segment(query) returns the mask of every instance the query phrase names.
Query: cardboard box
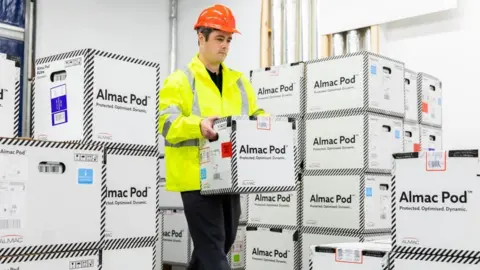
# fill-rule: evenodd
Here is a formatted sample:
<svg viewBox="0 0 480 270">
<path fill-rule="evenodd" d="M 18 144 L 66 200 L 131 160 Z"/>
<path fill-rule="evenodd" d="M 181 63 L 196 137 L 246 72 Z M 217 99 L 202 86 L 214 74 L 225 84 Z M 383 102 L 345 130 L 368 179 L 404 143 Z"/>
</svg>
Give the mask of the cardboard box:
<svg viewBox="0 0 480 270">
<path fill-rule="evenodd" d="M 426 256 L 417 254 L 409 253 L 400 253 L 392 252 L 389 256 L 389 269 L 404 270 L 423 270 L 427 269 L 444 270 L 476 270 L 480 269 L 480 258 L 458 257 L 451 257 L 447 256 L 435 255 Z"/>
<path fill-rule="evenodd" d="M 37 59 L 36 63 L 35 87 L 32 94 L 34 101 L 32 105 L 32 130 L 34 138 L 43 140 L 60 141 L 91 142 L 102 143 L 121 148 L 153 151 L 157 149 L 160 135 L 158 131 L 158 96 L 160 85 L 160 64 L 93 49 L 83 49 Z"/>
<path fill-rule="evenodd" d="M 299 162 L 294 133 L 296 123 L 293 118 L 279 117 L 262 117 L 234 116 L 220 119 L 214 123 L 214 128 L 218 135 L 218 140 L 211 142 L 202 139 L 200 149 L 201 175 L 201 193 L 205 195 L 218 194 L 276 192 L 294 191 L 295 187 L 295 177 Z"/>
<path fill-rule="evenodd" d="M 248 219 L 247 220 L 248 206 L 248 202 L 249 198 L 248 194 L 240 194 L 241 216 L 240 214 L 239 224 L 246 224 Z"/>
<path fill-rule="evenodd" d="M 193 245 L 188 228 L 188 225 L 183 210 L 161 210 L 162 217 L 163 229 L 163 262 L 167 264 L 187 265 L 191 258 L 193 250 Z"/>
<path fill-rule="evenodd" d="M 8 55 L 0 53 L 0 127 L 0 137 L 15 137 L 19 136 L 20 120 L 19 116 L 20 114 L 20 60 Z"/>
<path fill-rule="evenodd" d="M 310 260 L 311 268 L 309 269 L 316 270 L 326 269 L 333 270 L 384 270 L 388 265 L 388 255 L 391 249 L 391 245 L 368 242 L 357 242 L 355 243 L 341 243 L 321 245 L 315 245 L 310 247 Z"/>
<path fill-rule="evenodd" d="M 424 125 L 420 125 L 420 133 L 421 151 L 439 151 L 443 150 L 443 134 L 442 129 Z"/>
<path fill-rule="evenodd" d="M 324 245 L 329 244 L 342 243 L 371 242 L 391 238 L 390 234 L 363 234 L 353 233 L 346 231 L 329 232 L 316 228 L 302 228 L 301 240 L 302 244 L 302 262 L 301 260 L 302 267 L 299 269 L 306 270 L 310 270 L 309 265 L 310 254 L 311 250 L 311 246 Z"/>
<path fill-rule="evenodd" d="M 159 194 L 158 186 L 160 182 L 160 168 L 158 152 L 125 150 L 108 148 L 106 151 L 107 174 L 106 225 L 106 234 L 107 246 L 126 248 L 135 247 L 139 241 L 144 242 L 154 242 L 158 235 L 157 226 L 159 220 L 156 214 L 157 213 Z M 133 222 L 125 222 L 130 219 Z"/>
<path fill-rule="evenodd" d="M 0 269 L 5 270 L 95 270 L 99 269 L 100 257 L 98 250 L 83 250 L 79 251 L 52 253 L 34 254 L 14 256 L 10 256 L 0 257 Z"/>
<path fill-rule="evenodd" d="M 298 61 L 297 63 L 285 64 L 277 66 L 267 67 L 250 71 L 250 77 L 252 85 L 257 94 L 257 102 L 258 106 L 273 115 L 299 115 L 305 113 L 305 85 L 306 87 L 304 63 Z"/>
<path fill-rule="evenodd" d="M 292 192 L 270 193 L 264 193 L 250 194 L 248 204 L 248 219 L 247 224 L 250 226 L 273 228 L 296 229 L 299 222 L 298 220 L 301 216 L 297 214 L 297 191 L 290 191 Z"/>
<path fill-rule="evenodd" d="M 396 165 L 395 176 L 392 181 L 392 239 L 394 252 L 403 252 L 442 255 L 452 254 L 478 256 L 480 236 L 478 230 L 480 223 L 478 216 L 478 207 L 480 203 L 480 186 L 478 150 L 457 150 L 405 153 L 394 154 Z"/>
<path fill-rule="evenodd" d="M 160 184 L 159 205 L 159 209 L 183 209 L 183 203 L 180 192 L 174 192 L 168 191 L 164 188 L 166 188 L 166 171 L 165 158 L 161 157 L 163 158 L 160 158 Z"/>
<path fill-rule="evenodd" d="M 404 63 L 382 56 L 367 52 L 359 52 L 355 53 L 318 59 L 306 62 L 307 86 L 307 113 L 311 113 L 316 112 L 321 113 L 344 112 L 360 110 L 382 113 L 399 117 L 404 117 L 405 113 L 404 80 Z"/>
<path fill-rule="evenodd" d="M 359 174 L 364 172 L 383 173 L 390 173 L 392 168 L 392 153 L 403 152 L 403 119 L 376 114 L 359 112 L 336 117 L 320 116 L 313 114 L 306 114 L 306 170 L 313 170 L 321 172 L 321 174 Z"/>
<path fill-rule="evenodd" d="M 160 269 L 161 261 L 156 261 L 156 248 L 152 247 L 148 247 L 140 246 L 142 247 L 137 247 L 125 249 L 102 250 L 102 270 L 145 270 Z"/>
<path fill-rule="evenodd" d="M 96 145 L 83 145 L 29 140 L 0 138 L 0 170 L 2 174 L 0 178 L 0 209 L 5 210 L 0 213 L 0 255 L 19 255 L 27 249 L 32 253 L 48 250 L 54 252 L 99 248 L 105 221 L 105 199 L 102 195 L 102 190 L 106 190 L 106 179 L 103 156 L 103 147 Z"/>
<path fill-rule="evenodd" d="M 420 140 L 420 125 L 417 123 L 412 123 L 404 121 L 404 151 L 407 152 L 417 152 L 422 151 Z"/>
<path fill-rule="evenodd" d="M 304 197 L 302 206 L 303 226 L 307 226 L 318 227 L 327 230 L 348 232 L 351 233 L 388 233 L 391 229 L 391 219 L 390 212 L 391 194 L 390 188 L 391 176 L 387 175 L 366 174 L 358 175 L 316 176 L 306 174 L 303 179 L 302 185 Z"/>
<path fill-rule="evenodd" d="M 437 78 L 425 73 L 421 72 L 417 74 L 417 83 L 419 99 L 419 123 L 436 127 L 442 127 L 442 87 L 442 82 Z"/>
<path fill-rule="evenodd" d="M 300 243 L 298 237 L 298 231 L 294 230 L 261 228 L 248 226 L 246 229 L 246 265 L 245 269 L 265 269 L 286 270 L 299 269 L 300 257 Z"/>
<path fill-rule="evenodd" d="M 237 233 L 235 241 L 228 254 L 227 255 L 228 260 L 230 268 L 233 269 L 245 269 L 246 239 L 246 226 L 239 226 L 237 230 Z"/>
<path fill-rule="evenodd" d="M 419 119 L 418 113 L 419 109 L 419 97 L 417 83 L 417 73 L 409 69 L 405 69 L 405 76 L 404 80 L 405 86 L 405 120 L 407 121 L 414 122 L 418 123 Z"/>
</svg>

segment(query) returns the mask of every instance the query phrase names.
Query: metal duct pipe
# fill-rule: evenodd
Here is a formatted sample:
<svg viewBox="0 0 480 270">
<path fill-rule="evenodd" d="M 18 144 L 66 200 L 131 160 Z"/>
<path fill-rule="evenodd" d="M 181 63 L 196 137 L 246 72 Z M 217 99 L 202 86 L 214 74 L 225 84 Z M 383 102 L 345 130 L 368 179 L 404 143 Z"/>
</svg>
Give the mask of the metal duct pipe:
<svg viewBox="0 0 480 270">
<path fill-rule="evenodd" d="M 336 33 L 332 35 L 332 40 L 331 55 L 333 56 L 337 56 L 345 54 L 345 37 L 344 33 Z"/>
<path fill-rule="evenodd" d="M 301 48 L 301 54 L 300 58 L 302 61 L 306 61 L 310 60 L 310 53 L 309 55 L 310 49 L 310 20 L 311 0 L 300 0 L 300 20 L 301 20 L 299 29 L 301 37 L 301 42 L 300 40 Z"/>
<path fill-rule="evenodd" d="M 319 58 L 320 47 L 322 43 L 320 39 L 321 39 L 321 35 L 319 35 L 318 30 L 318 24 L 319 22 L 317 18 L 319 17 L 318 5 L 317 0 L 310 0 L 310 14 L 309 18 L 310 36 L 310 48 L 309 52 L 310 60 L 317 59 Z"/>
<path fill-rule="evenodd" d="M 170 44 L 169 48 L 170 56 L 170 63 L 169 70 L 170 68 L 170 73 L 172 73 L 176 70 L 177 66 L 177 36 L 178 32 L 177 30 L 178 26 L 177 17 L 178 4 L 178 0 L 170 0 L 170 11 L 169 15 L 170 19 Z"/>
<path fill-rule="evenodd" d="M 286 0 L 285 7 L 284 17 L 286 22 L 286 29 L 285 33 L 286 37 L 286 56 L 285 63 L 291 63 L 299 61 L 301 57 L 301 51 L 300 24 L 300 0 Z"/>
<path fill-rule="evenodd" d="M 347 32 L 346 39 L 347 40 L 346 47 L 346 52 L 348 53 L 352 53 L 360 51 L 360 34 L 358 30 L 351 30 Z"/>
<path fill-rule="evenodd" d="M 283 60 L 284 42 L 282 32 L 283 34 L 283 11 L 282 4 L 283 0 L 272 0 L 272 10 L 271 14 L 272 18 L 271 20 L 272 24 L 272 36 L 273 42 L 272 47 L 273 59 L 272 63 L 274 66 L 282 64 Z"/>
<path fill-rule="evenodd" d="M 362 35 L 362 39 L 361 37 L 362 43 L 362 47 L 361 49 L 365 51 L 371 51 L 371 29 L 372 28 L 368 27 L 364 29 L 363 28 Z"/>
</svg>

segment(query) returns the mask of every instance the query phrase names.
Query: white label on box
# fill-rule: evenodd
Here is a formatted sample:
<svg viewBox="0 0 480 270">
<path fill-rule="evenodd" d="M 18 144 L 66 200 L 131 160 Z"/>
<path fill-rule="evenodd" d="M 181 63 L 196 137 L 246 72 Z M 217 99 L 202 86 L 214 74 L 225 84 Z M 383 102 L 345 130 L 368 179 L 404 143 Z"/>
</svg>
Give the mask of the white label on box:
<svg viewBox="0 0 480 270">
<path fill-rule="evenodd" d="M 249 223 L 277 225 L 292 226 L 296 226 L 297 203 L 296 192 L 270 193 L 263 193 L 251 194 L 249 197 Z"/>
<path fill-rule="evenodd" d="M 300 78 L 303 77 L 304 65 L 305 64 L 302 63 L 292 66 L 288 64 L 274 67 L 267 71 L 264 69 L 253 70 L 252 75 L 252 85 L 257 93 L 257 100 L 258 106 L 273 115 L 292 114 L 296 114 L 300 113 L 300 91 L 302 91 Z"/>
<path fill-rule="evenodd" d="M 314 63 L 308 64 L 307 69 L 307 112 L 314 112 L 363 107 L 364 87 L 363 69 L 364 59 L 363 55 L 349 57 L 326 61 L 322 61 Z"/>
<path fill-rule="evenodd" d="M 363 258 L 362 251 L 359 249 L 341 248 L 337 248 L 336 250 L 335 259 L 337 262 L 350 263 L 354 263 L 359 264 L 363 263 Z"/>
<path fill-rule="evenodd" d="M 0 237 L 5 234 L 8 235 L 8 231 L 15 229 L 24 229 L 26 221 L 26 182 L 28 178 L 28 159 L 25 155 L 25 151 L 22 153 L 16 153 L 6 152 L 9 150 L 1 151 L 0 160 Z"/>
</svg>

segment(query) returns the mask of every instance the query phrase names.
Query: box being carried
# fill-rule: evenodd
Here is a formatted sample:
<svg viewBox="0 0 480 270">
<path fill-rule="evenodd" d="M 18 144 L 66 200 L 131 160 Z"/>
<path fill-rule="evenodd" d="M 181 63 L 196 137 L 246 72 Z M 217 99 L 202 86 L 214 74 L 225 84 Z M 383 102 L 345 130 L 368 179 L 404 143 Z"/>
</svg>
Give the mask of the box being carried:
<svg viewBox="0 0 480 270">
<path fill-rule="evenodd" d="M 101 143 L 120 148 L 154 151 L 158 148 L 159 137 L 157 116 L 158 112 L 158 94 L 160 81 L 159 74 L 159 64 L 116 54 L 92 49 L 84 49 L 38 59 L 36 61 L 35 87 L 32 96 L 32 129 L 34 138 L 42 140 L 61 141 L 71 141 L 89 143 Z"/>
<path fill-rule="evenodd" d="M 298 168 L 297 149 L 294 132 L 296 128 L 296 122 L 293 118 L 279 117 L 263 117 L 233 116 L 220 119 L 214 123 L 214 129 L 218 134 L 218 139 L 214 141 L 202 140 L 200 148 L 201 176 L 201 193 L 206 195 L 215 194 L 228 194 L 295 191 L 296 168 Z"/>
</svg>

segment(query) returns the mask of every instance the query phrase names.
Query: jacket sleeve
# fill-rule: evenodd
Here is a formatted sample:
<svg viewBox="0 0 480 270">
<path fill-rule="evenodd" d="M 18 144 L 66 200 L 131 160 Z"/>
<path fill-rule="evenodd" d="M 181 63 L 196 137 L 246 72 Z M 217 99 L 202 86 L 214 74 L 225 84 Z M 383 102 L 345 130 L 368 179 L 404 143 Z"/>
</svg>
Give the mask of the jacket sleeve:
<svg viewBox="0 0 480 270">
<path fill-rule="evenodd" d="M 191 91 L 188 83 L 180 71 L 171 74 L 165 81 L 163 86 L 160 91 L 159 98 L 159 110 L 160 114 L 159 119 L 159 128 L 158 132 L 163 135 L 166 141 L 171 144 L 175 144 L 189 140 L 202 138 L 200 124 L 203 118 L 199 116 L 191 114 L 191 106 L 188 105 L 186 98 L 190 97 L 193 101 L 192 95 L 186 91 Z"/>
<path fill-rule="evenodd" d="M 249 103 L 249 115 L 254 116 L 267 116 L 270 115 L 266 113 L 263 109 L 258 107 L 257 103 L 256 92 L 249 80 L 246 79 L 244 75 L 242 75 L 241 79 L 242 79 L 245 90 L 246 91 Z"/>
</svg>

